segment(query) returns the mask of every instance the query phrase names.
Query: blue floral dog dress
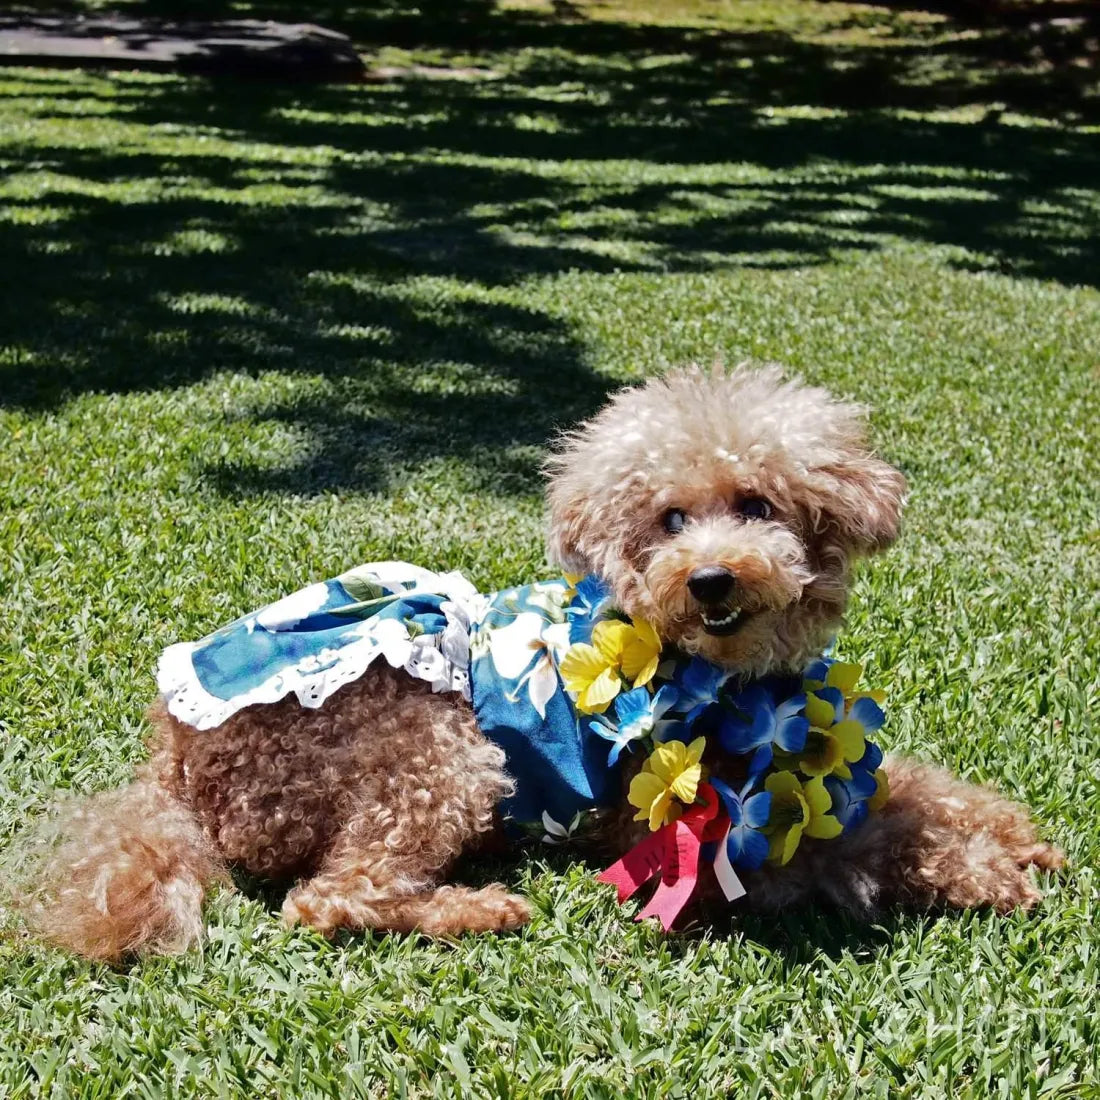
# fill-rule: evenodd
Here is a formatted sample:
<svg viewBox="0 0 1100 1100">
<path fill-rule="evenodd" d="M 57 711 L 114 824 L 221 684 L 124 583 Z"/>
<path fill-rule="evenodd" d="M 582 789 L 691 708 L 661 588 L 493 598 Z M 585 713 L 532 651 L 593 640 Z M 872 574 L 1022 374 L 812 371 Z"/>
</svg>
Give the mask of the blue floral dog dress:
<svg viewBox="0 0 1100 1100">
<path fill-rule="evenodd" d="M 504 750 L 517 793 L 500 807 L 515 822 L 568 821 L 579 811 L 605 804 L 620 793 L 617 769 L 608 767 L 607 742 L 580 721 L 561 680 L 559 664 L 571 641 L 590 632 L 596 604 L 574 599 L 575 591 L 564 578 L 482 595 L 458 572 L 439 574 L 401 561 L 364 564 L 331 580 L 316 583 L 233 622 L 197 642 L 172 645 L 160 656 L 157 684 L 172 716 L 201 731 L 216 727 L 245 706 L 275 702 L 293 693 L 303 707 L 318 708 L 340 687 L 359 678 L 379 659 L 442 692 L 456 692 L 471 701 L 481 730 Z"/>
</svg>

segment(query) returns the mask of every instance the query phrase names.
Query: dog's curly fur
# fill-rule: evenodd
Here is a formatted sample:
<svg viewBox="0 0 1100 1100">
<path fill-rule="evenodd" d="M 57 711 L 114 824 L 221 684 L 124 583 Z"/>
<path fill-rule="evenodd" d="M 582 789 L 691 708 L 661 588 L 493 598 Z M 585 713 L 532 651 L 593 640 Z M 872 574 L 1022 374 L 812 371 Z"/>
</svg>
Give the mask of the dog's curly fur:
<svg viewBox="0 0 1100 1100">
<path fill-rule="evenodd" d="M 40 935 L 85 955 L 113 961 L 146 950 L 179 950 L 199 937 L 203 893 L 234 864 L 265 878 L 296 880 L 282 908 L 286 918 L 327 932 L 337 928 L 389 929 L 439 935 L 517 927 L 530 916 L 526 902 L 495 885 L 476 890 L 442 884 L 450 865 L 496 826 L 495 807 L 511 790 L 503 753 L 479 731 L 468 703 L 377 665 L 312 711 L 291 699 L 244 709 L 210 732 L 197 732 L 154 705 L 152 757 L 131 786 L 72 807 L 24 908 Z M 548 462 L 551 554 L 568 569 L 601 575 L 626 613 L 652 621 L 665 641 L 746 675 L 800 666 L 820 650 L 842 620 L 855 559 L 888 546 L 896 538 L 906 486 L 902 475 L 867 449 L 863 409 L 767 370 L 685 370 L 618 393 L 598 415 L 566 436 Z M 866 825 L 824 846 L 806 842 L 789 865 L 755 873 L 748 889 L 751 904 L 774 908 L 815 896 L 867 915 L 886 904 L 1027 907 L 1038 899 L 1028 868 L 1059 866 L 1061 853 L 1040 841 L 1024 809 L 933 767 L 893 758 L 886 763 L 892 798 Z M 722 566 L 737 578 L 734 592 L 719 609 L 741 612 L 744 624 L 727 637 L 708 631 L 687 580 L 701 565 Z M 621 850 L 643 830 L 625 802 L 602 821 L 604 839 Z M 750 518 L 739 510 L 745 499 L 768 501 L 770 516 Z M 684 530 L 670 536 L 663 521 L 672 508 L 684 513 Z M 718 775 L 732 766 L 712 749 L 704 763 Z"/>
</svg>

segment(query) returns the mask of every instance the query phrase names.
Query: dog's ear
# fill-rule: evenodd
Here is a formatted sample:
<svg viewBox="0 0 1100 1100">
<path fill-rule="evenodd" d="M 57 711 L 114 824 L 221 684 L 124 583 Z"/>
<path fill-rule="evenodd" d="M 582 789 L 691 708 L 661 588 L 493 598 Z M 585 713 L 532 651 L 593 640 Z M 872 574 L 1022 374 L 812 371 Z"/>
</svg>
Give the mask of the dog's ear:
<svg viewBox="0 0 1100 1100">
<path fill-rule="evenodd" d="M 883 550 L 895 541 L 899 534 L 901 514 L 906 498 L 907 484 L 904 475 L 890 464 L 868 453 L 853 453 L 834 462 L 808 471 L 806 485 L 815 531 L 826 540 L 843 545 L 849 553 L 868 554 Z"/>
<path fill-rule="evenodd" d="M 561 566 L 565 572 L 586 573 L 592 571 L 592 564 L 582 550 L 588 525 L 589 504 L 580 484 L 576 484 L 559 465 L 556 471 L 548 462 L 548 471 L 551 475 L 547 490 L 547 498 L 549 509 L 548 554 L 551 561 Z"/>
<path fill-rule="evenodd" d="M 607 456 L 601 454 L 600 443 L 604 435 L 593 430 L 593 421 L 559 437 L 555 448 L 544 461 L 543 472 L 547 479 L 546 494 L 549 524 L 547 539 L 549 559 L 567 572 L 587 574 L 600 571 L 613 551 L 613 523 L 606 506 Z"/>
</svg>

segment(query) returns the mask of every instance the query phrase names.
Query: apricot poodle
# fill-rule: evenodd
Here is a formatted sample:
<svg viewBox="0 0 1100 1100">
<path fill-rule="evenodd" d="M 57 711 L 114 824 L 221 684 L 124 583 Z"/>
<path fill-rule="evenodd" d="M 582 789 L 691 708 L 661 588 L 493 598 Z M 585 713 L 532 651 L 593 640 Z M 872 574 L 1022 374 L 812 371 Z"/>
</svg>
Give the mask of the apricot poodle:
<svg viewBox="0 0 1100 1100">
<path fill-rule="evenodd" d="M 906 488 L 904 477 L 868 449 L 863 409 L 769 369 L 680 370 L 617 393 L 597 415 L 564 435 L 547 461 L 550 555 L 573 578 L 559 585 L 478 597 L 459 575 L 363 567 L 270 614 L 245 618 L 202 643 L 169 650 L 161 664 L 161 699 L 151 708 L 151 755 L 130 786 L 74 804 L 56 822 L 50 847 L 23 899 L 28 918 L 40 936 L 86 956 L 113 961 L 138 952 L 182 950 L 201 936 L 203 897 L 233 866 L 289 885 L 283 917 L 319 929 L 381 929 L 441 936 L 518 927 L 530 918 L 528 902 L 496 885 L 476 889 L 445 883 L 455 859 L 521 820 L 545 821 L 558 834 L 568 831 L 553 807 L 594 807 L 597 837 L 620 855 L 650 831 L 626 793 L 645 764 L 630 744 L 609 768 L 607 731 L 597 728 L 562 677 L 570 621 L 558 613 L 546 635 L 515 661 L 507 700 L 478 704 L 478 666 L 500 673 L 512 658 L 477 630 L 498 596 L 513 609 L 507 625 L 519 629 L 516 599 L 556 599 L 583 574 L 602 589 L 602 613 L 617 622 L 650 623 L 663 647 L 662 662 L 696 658 L 735 686 L 802 669 L 826 649 L 842 622 L 855 562 L 895 541 Z M 1029 907 L 1039 898 L 1028 868 L 1057 868 L 1062 856 L 1039 838 L 1024 808 L 927 764 L 887 757 L 888 801 L 827 842 L 806 837 L 796 850 L 741 871 L 750 905 L 775 908 L 817 897 L 866 916 L 887 905 Z M 254 651 L 235 659 L 229 690 L 217 689 L 214 650 L 301 640 L 306 623 L 341 635 L 317 656 L 279 651 L 271 668 L 256 673 Z M 549 712 L 567 700 L 569 745 L 547 748 L 507 717 L 520 693 L 527 708 Z M 709 736 L 698 774 L 741 787 L 746 769 Z M 375 611 L 396 602 L 404 609 L 383 631 Z M 333 608 L 334 592 L 352 607 Z"/>
</svg>

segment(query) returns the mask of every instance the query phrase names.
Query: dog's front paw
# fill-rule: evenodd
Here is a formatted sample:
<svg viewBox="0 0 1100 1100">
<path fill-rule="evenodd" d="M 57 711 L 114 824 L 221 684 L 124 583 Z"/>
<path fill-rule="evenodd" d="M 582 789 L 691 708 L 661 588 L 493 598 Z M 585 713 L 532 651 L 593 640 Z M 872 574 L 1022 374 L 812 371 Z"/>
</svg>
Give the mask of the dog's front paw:
<svg viewBox="0 0 1100 1100">
<path fill-rule="evenodd" d="M 987 831 L 978 831 L 952 850 L 942 849 L 917 871 L 917 877 L 933 899 L 958 907 L 993 908 L 1002 914 L 1017 909 L 1032 909 L 1042 898 L 1029 869 L 1033 866 L 1054 869 L 1062 864 L 1062 854 L 1046 844 L 1036 844 L 1023 848 L 1004 843 L 1001 837 Z"/>
<path fill-rule="evenodd" d="M 311 923 L 311 912 L 301 905 L 292 893 L 286 897 L 281 908 L 281 914 L 284 922 L 290 926 Z"/>
<path fill-rule="evenodd" d="M 1045 870 L 1057 871 L 1065 865 L 1065 854 L 1057 847 L 1041 842 L 1035 842 L 1017 847 L 1013 853 L 1018 864 L 1022 867 L 1035 866 Z"/>
<path fill-rule="evenodd" d="M 1030 869 L 1057 870 L 1064 862 L 1061 851 L 1041 840 L 1027 810 L 988 787 L 969 784 L 941 769 L 902 758 L 890 758 L 887 765 L 892 795 L 879 821 L 869 820 L 862 843 L 864 850 L 897 878 L 900 897 L 919 903 L 960 907 L 991 907 L 1001 912 L 1035 907 L 1041 896 Z"/>
</svg>

